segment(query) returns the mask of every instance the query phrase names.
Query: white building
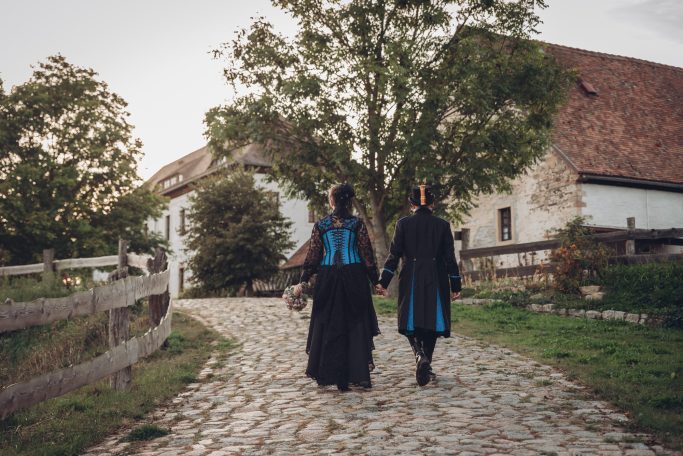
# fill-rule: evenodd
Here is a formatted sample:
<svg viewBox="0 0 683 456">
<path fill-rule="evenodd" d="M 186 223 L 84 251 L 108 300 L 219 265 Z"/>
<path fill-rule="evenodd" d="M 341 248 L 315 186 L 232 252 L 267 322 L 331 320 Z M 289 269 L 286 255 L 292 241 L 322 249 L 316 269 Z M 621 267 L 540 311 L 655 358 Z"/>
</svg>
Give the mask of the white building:
<svg viewBox="0 0 683 456">
<path fill-rule="evenodd" d="M 560 64 L 575 71 L 578 77 L 556 119 L 553 134 L 553 144 L 542 160 L 512 182 L 512 191 L 508 194 L 499 193 L 478 197 L 476 209 L 455 229 L 466 228 L 470 231 L 470 248 L 489 247 L 539 241 L 576 216 L 583 216 L 596 231 L 626 229 L 627 217 L 635 217 L 636 228 L 663 229 L 683 227 L 683 69 L 635 59 L 546 44 L 545 51 L 555 56 Z M 541 257 L 542 253 L 534 258 L 518 254 L 501 256 L 495 259 L 495 267 L 516 267 L 533 263 Z M 641 251 L 656 253 L 675 253 L 681 250 L 680 241 L 672 240 L 670 244 L 641 242 L 635 246 Z"/>
<path fill-rule="evenodd" d="M 171 251 L 169 258 L 169 266 L 171 273 L 169 288 L 172 297 L 176 297 L 189 283 L 190 272 L 186 265 L 191 252 L 186 252 L 185 241 L 185 234 L 189 228 L 187 217 L 190 207 L 189 198 L 193 192 L 191 184 L 212 173 L 229 160 L 215 160 L 207 145 L 163 167 L 148 180 L 147 184 L 157 189 L 160 194 L 170 199 L 168 206 L 159 219 L 150 219 L 147 224 L 149 230 L 160 234 L 168 240 Z M 284 254 L 288 256 L 304 244 L 310 236 L 314 221 L 307 202 L 300 200 L 287 198 L 276 183 L 267 182 L 267 177 L 271 164 L 265 157 L 260 146 L 254 144 L 232 151 L 232 161 L 254 171 L 257 184 L 273 194 L 279 202 L 281 212 L 293 222 L 292 237 L 296 247 Z"/>
</svg>

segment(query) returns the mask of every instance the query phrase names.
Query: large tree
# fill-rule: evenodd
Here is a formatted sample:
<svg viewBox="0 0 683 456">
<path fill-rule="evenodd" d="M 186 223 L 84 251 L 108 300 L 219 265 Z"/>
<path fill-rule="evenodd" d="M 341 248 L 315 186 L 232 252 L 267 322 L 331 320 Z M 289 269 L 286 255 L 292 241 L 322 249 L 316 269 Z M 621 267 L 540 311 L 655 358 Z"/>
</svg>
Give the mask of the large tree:
<svg viewBox="0 0 683 456">
<path fill-rule="evenodd" d="M 281 214 L 278 201 L 273 199 L 269 193 L 256 185 L 254 175 L 238 168 L 230 171 L 225 170 L 203 180 L 195 188 L 195 193 L 190 197 L 191 205 L 189 217 L 192 228 L 188 231 L 187 250 L 192 253 L 188 265 L 192 273 L 193 282 L 207 292 L 222 292 L 233 293 L 243 286 L 251 293 L 254 280 L 267 278 L 277 272 L 279 262 L 285 259 L 284 252 L 294 246 L 290 239 L 290 230 L 292 223 Z"/>
<path fill-rule="evenodd" d="M 8 251 L 13 264 L 27 263 L 35 259 L 44 248 L 55 248 L 57 257 L 88 256 L 115 252 L 118 236 L 129 238 L 138 249 L 147 249 L 160 240 L 146 235 L 143 227 L 148 216 L 159 216 L 164 201 L 147 189 L 140 187 L 136 169 L 141 153 L 141 142 L 133 137 L 125 100 L 109 90 L 93 70 L 72 65 L 62 56 L 56 55 L 38 64 L 29 80 L 5 93 L 0 80 L 0 250 Z"/>
<path fill-rule="evenodd" d="M 298 32 L 291 39 L 277 33 L 263 17 L 237 33 L 236 38 L 215 52 L 228 63 L 224 72 L 228 82 L 247 94 L 206 113 L 207 133 L 215 149 L 226 153 L 231 148 L 254 140 L 265 144 L 275 162 L 274 173 L 293 192 L 310 198 L 322 194 L 331 183 L 343 181 L 353 183 L 359 196 L 355 207 L 373 231 L 378 257 L 383 258 L 388 248 L 387 226 L 407 211 L 406 196 L 410 185 L 426 181 L 435 185 L 441 201 L 448 201 L 452 217 L 467 211 L 478 194 L 507 189 L 510 180 L 539 158 L 548 147 L 553 115 L 563 97 L 568 76 L 531 38 L 539 21 L 534 9 L 545 7 L 544 0 L 273 0 L 273 4 L 287 11 L 298 23 Z"/>
</svg>

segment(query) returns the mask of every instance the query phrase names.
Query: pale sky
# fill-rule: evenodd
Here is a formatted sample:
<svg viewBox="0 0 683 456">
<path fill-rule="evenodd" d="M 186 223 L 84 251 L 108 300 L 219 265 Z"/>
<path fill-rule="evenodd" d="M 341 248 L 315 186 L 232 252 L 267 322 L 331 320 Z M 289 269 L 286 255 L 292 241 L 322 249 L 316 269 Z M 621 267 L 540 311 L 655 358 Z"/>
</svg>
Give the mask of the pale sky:
<svg viewBox="0 0 683 456">
<path fill-rule="evenodd" d="M 266 16 L 278 30 L 291 35 L 295 27 L 293 21 L 271 5 L 268 0 L 192 0 L 112 0 L 108 2 L 88 0 L 0 0 L 0 75 L 7 89 L 28 79 L 31 73 L 30 66 L 52 54 L 61 53 L 73 64 L 93 68 L 110 87 L 127 101 L 136 136 L 143 140 L 145 155 L 139 166 L 140 177 L 149 178 L 159 167 L 205 145 L 203 115 L 211 107 L 224 103 L 232 94 L 223 81 L 221 63 L 212 59 L 209 52 L 223 42 L 231 40 L 235 31 L 249 24 L 252 16 Z M 548 42 L 632 57 L 683 67 L 683 0 L 548 0 L 549 8 L 540 13 L 544 21 L 539 38 Z"/>
</svg>

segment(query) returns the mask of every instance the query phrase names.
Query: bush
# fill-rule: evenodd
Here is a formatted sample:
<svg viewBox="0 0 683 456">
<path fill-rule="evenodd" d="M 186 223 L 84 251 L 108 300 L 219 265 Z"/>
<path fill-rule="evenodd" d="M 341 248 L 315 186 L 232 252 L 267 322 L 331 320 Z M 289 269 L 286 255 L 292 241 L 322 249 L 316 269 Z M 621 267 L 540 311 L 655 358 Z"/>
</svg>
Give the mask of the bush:
<svg viewBox="0 0 683 456">
<path fill-rule="evenodd" d="M 617 265 L 606 268 L 601 281 L 607 292 L 605 298 L 601 303 L 601 307 L 660 315 L 666 316 L 668 324 L 679 327 L 683 326 L 683 261 L 674 263 L 656 263 L 640 265 Z"/>
<path fill-rule="evenodd" d="M 558 238 L 562 241 L 562 246 L 552 251 L 550 258 L 556 265 L 556 269 L 554 273 L 554 287 L 562 293 L 579 294 L 579 286 L 597 283 L 608 263 L 609 249 L 591 238 L 591 229 L 585 225 L 585 218 L 577 217 L 568 222 L 566 226 L 557 231 Z"/>
</svg>

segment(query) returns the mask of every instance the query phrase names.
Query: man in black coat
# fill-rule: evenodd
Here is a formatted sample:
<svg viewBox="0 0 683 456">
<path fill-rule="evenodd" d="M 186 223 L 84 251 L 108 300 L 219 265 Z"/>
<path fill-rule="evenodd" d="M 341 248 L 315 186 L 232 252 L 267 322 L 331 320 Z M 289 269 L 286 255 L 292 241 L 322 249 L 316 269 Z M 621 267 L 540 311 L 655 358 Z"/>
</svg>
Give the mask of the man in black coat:
<svg viewBox="0 0 683 456">
<path fill-rule="evenodd" d="M 454 240 L 449 222 L 432 214 L 434 196 L 429 186 L 421 185 L 413 189 L 409 198 L 414 214 L 403 218 L 397 222 L 389 256 L 386 260 L 377 289 L 380 294 L 384 294 L 399 264 L 399 260 L 403 260 L 399 280 L 398 317 L 398 330 L 408 338 L 416 358 L 416 379 L 420 387 L 428 384 L 435 376 L 431 368 L 431 363 L 437 337 L 450 337 L 450 300 L 459 298 L 461 287 L 461 281 L 454 251 Z"/>
</svg>

